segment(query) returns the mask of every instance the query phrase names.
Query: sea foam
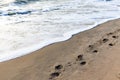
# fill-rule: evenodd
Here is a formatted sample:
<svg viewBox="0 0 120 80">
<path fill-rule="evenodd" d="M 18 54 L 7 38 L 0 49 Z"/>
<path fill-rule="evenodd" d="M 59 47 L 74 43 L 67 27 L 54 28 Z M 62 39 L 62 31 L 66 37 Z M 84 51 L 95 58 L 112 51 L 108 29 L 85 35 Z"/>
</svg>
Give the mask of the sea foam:
<svg viewBox="0 0 120 80">
<path fill-rule="evenodd" d="M 1 21 L 0 28 L 0 43 L 1 41 L 0 48 L 0 62 L 2 62 L 8 60 L 25 55 L 42 48 L 50 44 L 57 42 L 68 40 L 73 35 L 78 33 L 92 28 L 107 21 L 115 19 L 120 18 L 120 1 L 118 0 L 38 0 L 34 1 L 28 0 L 10 0 L 10 2 L 5 2 L 8 0 L 0 0 L 0 23 Z M 22 1 L 26 1 L 25 5 Z M 19 3 L 16 2 L 19 1 Z"/>
</svg>

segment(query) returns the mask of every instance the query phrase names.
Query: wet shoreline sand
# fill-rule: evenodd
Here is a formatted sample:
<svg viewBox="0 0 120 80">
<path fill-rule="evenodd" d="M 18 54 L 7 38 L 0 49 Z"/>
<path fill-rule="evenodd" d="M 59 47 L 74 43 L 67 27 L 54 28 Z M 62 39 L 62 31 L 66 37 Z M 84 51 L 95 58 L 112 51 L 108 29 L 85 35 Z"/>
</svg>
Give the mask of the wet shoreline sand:
<svg viewBox="0 0 120 80">
<path fill-rule="evenodd" d="M 75 35 L 70 39 L 66 41 L 55 43 L 48 46 L 25 56 L 11 60 L 4 62 L 0 63 L 0 80 L 120 80 L 120 62 L 119 64 L 120 57 L 120 53 L 119 55 L 120 49 L 119 51 L 120 45 L 120 19 L 116 19 L 118 20 L 113 20 L 97 26 L 99 26 L 92 29 L 85 31 Z"/>
</svg>

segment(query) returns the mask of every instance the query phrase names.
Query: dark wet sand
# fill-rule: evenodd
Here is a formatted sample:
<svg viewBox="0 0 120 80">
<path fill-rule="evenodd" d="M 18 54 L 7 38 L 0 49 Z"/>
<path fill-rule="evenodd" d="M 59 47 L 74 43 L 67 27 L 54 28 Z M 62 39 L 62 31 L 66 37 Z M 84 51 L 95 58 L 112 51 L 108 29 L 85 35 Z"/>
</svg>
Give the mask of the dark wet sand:
<svg viewBox="0 0 120 80">
<path fill-rule="evenodd" d="M 53 44 L 46 47 L 40 50 L 36 51 L 31 54 L 15 59 L 8 61 L 0 63 L 0 80 L 120 80 L 120 19 L 118 19 L 113 21 L 112 21 L 99 25 L 99 27 L 94 28 L 90 30 L 85 31 L 75 35 L 70 39 L 66 41 Z"/>
</svg>

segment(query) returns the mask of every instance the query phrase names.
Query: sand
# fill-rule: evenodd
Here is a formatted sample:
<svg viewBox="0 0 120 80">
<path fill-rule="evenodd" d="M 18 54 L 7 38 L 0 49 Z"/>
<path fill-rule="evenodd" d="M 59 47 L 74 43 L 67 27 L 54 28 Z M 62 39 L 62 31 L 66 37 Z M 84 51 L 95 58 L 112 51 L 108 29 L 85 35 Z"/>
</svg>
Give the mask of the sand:
<svg viewBox="0 0 120 80">
<path fill-rule="evenodd" d="M 99 26 L 94 28 L 80 33 L 75 35 L 70 39 L 66 41 L 55 43 L 44 48 L 40 50 L 34 52 L 28 55 L 18 58 L 4 62 L 0 63 L 0 80 L 120 80 L 120 48 L 120 19 L 118 19 L 116 20 L 110 21 L 100 25 Z"/>
</svg>

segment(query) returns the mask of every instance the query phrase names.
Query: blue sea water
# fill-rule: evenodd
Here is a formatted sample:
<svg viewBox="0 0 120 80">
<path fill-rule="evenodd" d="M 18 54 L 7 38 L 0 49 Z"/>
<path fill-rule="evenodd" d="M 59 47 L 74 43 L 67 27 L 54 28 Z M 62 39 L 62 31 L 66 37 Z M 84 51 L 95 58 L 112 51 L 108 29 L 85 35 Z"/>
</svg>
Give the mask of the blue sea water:
<svg viewBox="0 0 120 80">
<path fill-rule="evenodd" d="M 1 62 L 25 55 L 42 48 L 52 43 L 53 43 L 66 40 L 70 38 L 71 38 L 72 35 L 92 28 L 99 24 L 103 23 L 107 21 L 115 19 L 120 18 L 120 0 L 0 0 L 0 43 L 1 41 L 0 48 L 0 62 Z"/>
</svg>

